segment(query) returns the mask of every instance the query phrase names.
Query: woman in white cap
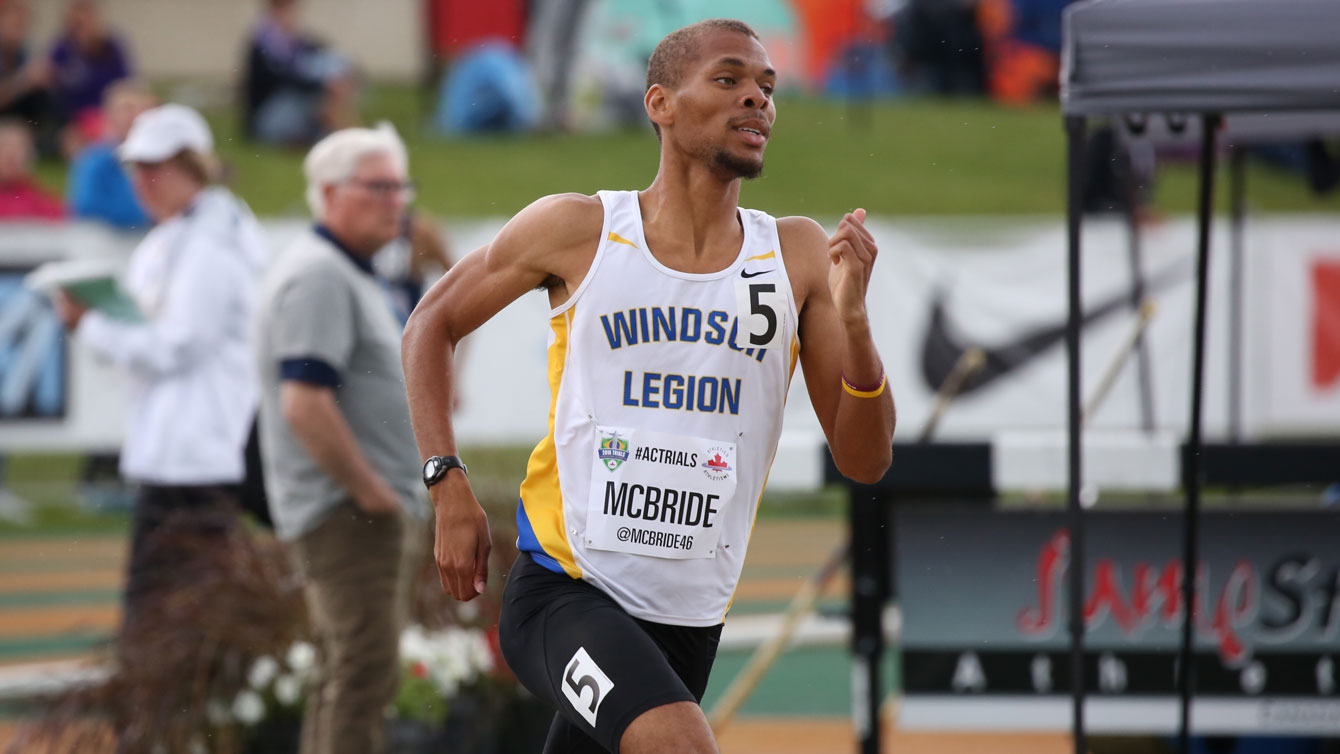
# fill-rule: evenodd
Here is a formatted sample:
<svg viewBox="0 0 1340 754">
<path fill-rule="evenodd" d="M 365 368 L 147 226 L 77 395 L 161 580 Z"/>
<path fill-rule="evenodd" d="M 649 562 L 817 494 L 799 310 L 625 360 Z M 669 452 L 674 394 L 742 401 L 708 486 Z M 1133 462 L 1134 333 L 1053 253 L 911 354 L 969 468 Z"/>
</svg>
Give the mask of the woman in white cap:
<svg viewBox="0 0 1340 754">
<path fill-rule="evenodd" d="M 137 116 L 117 155 L 128 166 L 135 193 L 156 224 L 132 254 L 125 284 L 143 316 L 135 320 L 117 319 L 64 295 L 55 302 L 66 327 L 98 355 L 126 369 L 132 379 L 128 423 L 120 461 L 121 475 L 138 486 L 125 600 L 123 648 L 132 647 L 137 615 L 154 592 L 192 578 L 189 566 L 202 542 L 221 541 L 235 523 L 236 487 L 244 478 L 243 450 L 257 403 L 249 325 L 257 280 L 268 256 L 261 230 L 247 207 L 223 187 L 213 185 L 213 138 L 203 117 L 188 107 L 168 103 Z"/>
</svg>

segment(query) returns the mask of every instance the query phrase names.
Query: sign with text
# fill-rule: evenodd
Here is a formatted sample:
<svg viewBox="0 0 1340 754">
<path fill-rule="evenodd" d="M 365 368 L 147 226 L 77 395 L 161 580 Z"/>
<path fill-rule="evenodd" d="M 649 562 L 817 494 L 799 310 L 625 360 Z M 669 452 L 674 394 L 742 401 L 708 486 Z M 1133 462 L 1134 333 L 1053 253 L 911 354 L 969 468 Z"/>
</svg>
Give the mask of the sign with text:
<svg viewBox="0 0 1340 754">
<path fill-rule="evenodd" d="M 1063 729 L 1070 725 L 1069 537 L 1063 512 L 1004 512 L 939 504 L 898 506 L 895 529 L 898 587 L 903 618 L 902 673 L 906 701 L 899 721 L 910 726 Z M 1266 510 L 1257 508 L 1203 514 L 1193 621 L 1193 729 L 1202 732 L 1340 733 L 1340 553 L 1334 545 L 1340 512 Z M 1092 730 L 1172 733 L 1177 727 L 1178 650 L 1184 614 L 1181 512 L 1087 512 L 1086 517 L 1084 674 Z"/>
</svg>

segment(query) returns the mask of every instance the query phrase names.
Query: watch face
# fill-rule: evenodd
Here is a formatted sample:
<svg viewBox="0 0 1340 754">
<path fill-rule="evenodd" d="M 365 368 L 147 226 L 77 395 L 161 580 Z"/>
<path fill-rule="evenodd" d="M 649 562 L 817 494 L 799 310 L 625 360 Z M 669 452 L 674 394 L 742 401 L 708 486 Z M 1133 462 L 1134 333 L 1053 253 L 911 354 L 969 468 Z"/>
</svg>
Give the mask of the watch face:
<svg viewBox="0 0 1340 754">
<path fill-rule="evenodd" d="M 441 460 L 436 457 L 431 457 L 425 463 L 423 469 L 423 476 L 425 480 L 432 480 L 439 472 L 441 465 Z"/>
</svg>

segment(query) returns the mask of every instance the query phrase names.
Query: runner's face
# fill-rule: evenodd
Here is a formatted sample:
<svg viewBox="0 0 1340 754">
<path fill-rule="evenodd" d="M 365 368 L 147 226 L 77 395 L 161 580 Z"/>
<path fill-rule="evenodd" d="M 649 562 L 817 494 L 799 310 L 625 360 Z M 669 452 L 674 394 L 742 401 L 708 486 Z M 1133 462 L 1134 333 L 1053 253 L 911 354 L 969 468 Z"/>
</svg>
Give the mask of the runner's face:
<svg viewBox="0 0 1340 754">
<path fill-rule="evenodd" d="M 702 38 L 698 63 L 689 70 L 675 95 L 678 104 L 675 124 L 685 149 L 711 167 L 732 177 L 754 178 L 762 173 L 764 153 L 777 112 L 772 98 L 776 76 L 766 52 L 758 41 L 742 33 L 730 31 L 714 31 Z"/>
</svg>

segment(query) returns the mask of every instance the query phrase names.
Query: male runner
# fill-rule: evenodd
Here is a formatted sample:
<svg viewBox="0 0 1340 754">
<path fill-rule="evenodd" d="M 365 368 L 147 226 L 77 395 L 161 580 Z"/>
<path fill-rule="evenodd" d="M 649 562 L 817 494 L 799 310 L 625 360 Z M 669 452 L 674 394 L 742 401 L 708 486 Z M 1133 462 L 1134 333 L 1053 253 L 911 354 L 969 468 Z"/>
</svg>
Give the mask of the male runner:
<svg viewBox="0 0 1340 754">
<path fill-rule="evenodd" d="M 725 614 L 738 581 L 756 509 L 777 445 L 786 394 L 797 357 L 837 466 L 852 479 L 874 483 L 890 465 L 895 412 L 865 311 L 866 288 L 877 250 L 859 209 L 845 216 L 831 239 L 813 219 L 779 218 L 737 207 L 741 179 L 759 176 L 776 112 L 772 98 L 776 75 L 754 30 L 738 21 L 711 20 L 677 30 L 660 42 L 649 63 L 645 107 L 661 141 L 659 173 L 646 191 L 546 196 L 515 215 L 490 244 L 466 256 L 424 298 L 408 324 L 402 350 L 413 421 L 437 515 L 435 555 L 444 589 L 468 601 L 486 588 L 489 527 L 458 458 L 450 420 L 453 350 L 460 339 L 528 290 L 543 286 L 551 303 L 549 432 L 531 455 L 517 513 L 519 556 L 509 576 L 499 625 L 505 659 L 526 686 L 558 709 L 545 752 L 716 752 L 715 741 L 700 706 Z"/>
</svg>

